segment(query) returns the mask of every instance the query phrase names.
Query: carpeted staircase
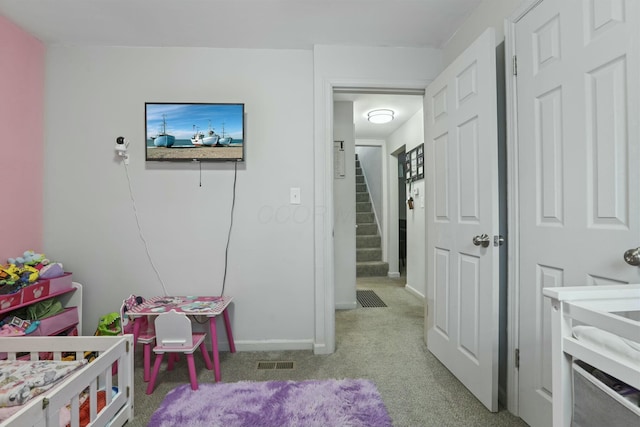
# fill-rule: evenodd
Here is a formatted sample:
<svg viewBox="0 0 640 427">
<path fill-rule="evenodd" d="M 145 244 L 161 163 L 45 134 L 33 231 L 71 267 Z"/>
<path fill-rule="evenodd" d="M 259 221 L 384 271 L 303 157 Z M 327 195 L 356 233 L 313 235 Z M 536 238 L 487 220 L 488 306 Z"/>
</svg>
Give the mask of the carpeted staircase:
<svg viewBox="0 0 640 427">
<path fill-rule="evenodd" d="M 382 261 L 381 237 L 378 228 L 369 195 L 367 187 L 357 155 L 356 156 L 356 250 L 356 265 L 357 269 L 356 273 L 357 277 L 388 276 L 388 263 Z"/>
</svg>

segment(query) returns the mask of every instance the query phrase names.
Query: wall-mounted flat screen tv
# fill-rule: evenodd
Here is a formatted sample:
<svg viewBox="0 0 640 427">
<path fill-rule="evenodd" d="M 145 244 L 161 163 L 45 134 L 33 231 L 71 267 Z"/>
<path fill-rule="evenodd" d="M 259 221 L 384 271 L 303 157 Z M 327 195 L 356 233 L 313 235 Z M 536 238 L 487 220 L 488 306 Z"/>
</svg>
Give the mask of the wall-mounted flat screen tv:
<svg viewBox="0 0 640 427">
<path fill-rule="evenodd" d="M 147 102 L 145 106 L 145 133 L 146 137 L 145 152 L 147 161 L 244 161 L 244 103 L 153 103 Z"/>
</svg>

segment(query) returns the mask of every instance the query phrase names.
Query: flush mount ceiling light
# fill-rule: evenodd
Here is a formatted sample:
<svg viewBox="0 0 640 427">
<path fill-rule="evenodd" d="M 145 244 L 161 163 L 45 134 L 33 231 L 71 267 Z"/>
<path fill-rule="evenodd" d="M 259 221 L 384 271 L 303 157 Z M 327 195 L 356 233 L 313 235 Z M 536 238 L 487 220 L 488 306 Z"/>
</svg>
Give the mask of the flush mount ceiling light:
<svg viewBox="0 0 640 427">
<path fill-rule="evenodd" d="M 372 123 L 379 124 L 387 123 L 394 119 L 394 111 L 387 109 L 376 109 L 378 110 L 373 110 L 369 112 L 367 116 L 368 120 Z"/>
</svg>

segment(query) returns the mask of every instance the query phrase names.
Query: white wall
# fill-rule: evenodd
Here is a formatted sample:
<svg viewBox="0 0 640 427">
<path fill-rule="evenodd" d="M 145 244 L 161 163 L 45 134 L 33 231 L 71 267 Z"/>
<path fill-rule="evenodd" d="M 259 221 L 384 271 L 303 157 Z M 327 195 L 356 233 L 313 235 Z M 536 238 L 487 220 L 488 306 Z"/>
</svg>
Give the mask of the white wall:
<svg viewBox="0 0 640 427">
<path fill-rule="evenodd" d="M 246 114 L 246 162 L 238 164 L 235 209 L 229 252 L 225 294 L 235 297 L 230 313 L 238 349 L 312 348 L 314 332 L 314 291 L 313 59 L 311 51 L 178 48 L 89 48 L 52 46 L 47 52 L 45 111 L 44 251 L 51 259 L 60 260 L 84 286 L 84 334 L 93 334 L 99 316 L 118 309 L 122 299 L 131 293 L 147 296 L 163 294 L 162 280 L 169 295 L 220 294 L 222 285 L 234 181 L 233 163 L 199 165 L 191 163 L 146 163 L 144 159 L 144 102 L 244 102 Z M 127 170 L 114 154 L 115 137 L 121 135 L 129 139 L 131 160 Z M 289 187 L 301 188 L 301 205 L 289 205 Z M 158 276 L 149 261 L 140 233 L 144 234 Z M 141 229 L 137 227 L 129 186 L 132 190 Z M 226 345 L 224 329 L 220 329 L 221 347 Z"/>
<path fill-rule="evenodd" d="M 413 182 L 410 186 L 406 185 L 406 198 L 412 196 L 414 200 L 414 209 L 410 210 L 406 207 L 407 231 L 407 254 L 406 261 L 407 281 L 406 286 L 413 292 L 423 298 L 426 294 L 426 278 L 425 263 L 426 251 L 425 242 L 426 238 L 425 209 L 425 193 L 424 178 Z M 391 153 L 396 151 L 404 145 L 407 152 L 424 142 L 424 115 L 422 109 L 408 120 L 406 124 L 391 135 L 387 142 L 387 151 Z M 388 159 L 389 171 L 397 171 L 397 159 L 393 157 Z M 390 173 L 389 185 L 397 185 L 397 174 Z M 398 221 L 398 216 L 393 217 L 390 211 L 390 221 Z M 414 194 L 417 189 L 418 194 Z"/>
<path fill-rule="evenodd" d="M 483 0 L 454 35 L 445 45 L 443 49 L 443 62 L 444 68 L 448 65 L 458 56 L 478 37 L 489 27 L 494 27 L 496 31 L 496 46 L 504 41 L 504 19 L 511 15 L 514 11 L 524 3 L 524 0 Z"/>
<path fill-rule="evenodd" d="M 333 218 L 321 212 L 333 212 L 333 186 L 331 170 L 332 165 L 333 87 L 361 87 L 424 88 L 438 73 L 441 68 L 441 52 L 435 49 L 354 47 L 318 45 L 314 47 L 313 70 L 314 88 L 314 160 L 315 170 L 314 177 L 316 216 L 314 231 L 315 243 L 315 311 L 316 315 L 314 349 L 316 353 L 332 353 L 335 347 L 335 314 L 333 274 Z"/>
<path fill-rule="evenodd" d="M 334 179 L 334 197 L 341 202 L 334 204 L 334 213 L 335 269 L 334 273 L 335 281 L 335 305 L 337 309 L 352 309 L 357 307 L 356 294 L 356 243 L 355 170 L 355 146 L 353 108 L 353 102 L 348 101 L 334 102 L 334 124 L 333 133 L 335 141 L 344 141 L 345 161 L 345 177 Z"/>
<path fill-rule="evenodd" d="M 235 211 L 227 269 L 225 293 L 235 298 L 230 310 L 237 346 L 240 350 L 313 349 L 318 353 L 332 353 L 334 348 L 333 217 L 333 180 L 331 171 L 333 83 L 388 87 L 425 87 L 441 68 L 441 52 L 433 49 L 317 47 L 313 51 L 179 48 L 119 48 L 52 46 L 47 51 L 45 110 L 44 252 L 52 259 L 60 260 L 85 287 L 84 333 L 93 334 L 99 315 L 116 310 L 129 292 L 149 296 L 163 293 L 163 282 L 169 294 L 212 294 L 221 293 L 231 209 L 234 169 L 232 164 L 203 164 L 201 174 L 198 164 L 145 163 L 144 158 L 144 102 L 244 102 L 246 107 L 246 161 L 238 166 Z M 131 162 L 127 170 L 116 158 L 113 147 L 117 135 L 130 139 Z M 289 188 L 301 187 L 301 205 L 289 205 Z M 224 330 L 220 329 L 221 348 L 225 347 Z M 152 266 L 140 233 L 147 241 Z M 134 199 L 130 197 L 127 171 Z M 137 226 L 134 203 L 141 229 Z"/>
</svg>

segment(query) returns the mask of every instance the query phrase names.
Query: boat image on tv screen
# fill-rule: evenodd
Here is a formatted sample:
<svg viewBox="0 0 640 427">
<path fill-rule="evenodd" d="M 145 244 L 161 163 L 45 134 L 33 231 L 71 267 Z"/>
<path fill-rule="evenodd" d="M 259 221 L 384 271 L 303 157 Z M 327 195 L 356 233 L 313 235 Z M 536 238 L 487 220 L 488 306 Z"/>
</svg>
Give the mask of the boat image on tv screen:
<svg viewBox="0 0 640 427">
<path fill-rule="evenodd" d="M 240 103 L 145 103 L 146 161 L 244 161 L 244 104 Z"/>
</svg>

